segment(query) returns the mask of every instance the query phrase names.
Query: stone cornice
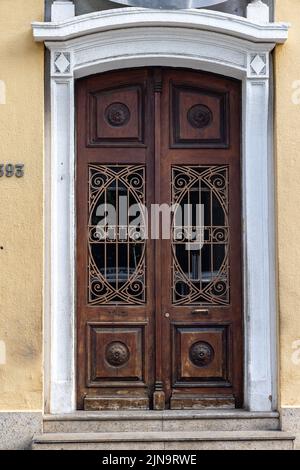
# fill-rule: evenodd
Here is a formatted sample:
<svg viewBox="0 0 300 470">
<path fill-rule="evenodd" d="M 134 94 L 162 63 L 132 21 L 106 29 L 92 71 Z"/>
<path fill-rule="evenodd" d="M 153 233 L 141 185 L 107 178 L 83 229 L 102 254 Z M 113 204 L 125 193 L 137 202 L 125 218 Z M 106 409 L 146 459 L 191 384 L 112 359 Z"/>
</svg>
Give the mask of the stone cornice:
<svg viewBox="0 0 300 470">
<path fill-rule="evenodd" d="M 36 22 L 32 23 L 34 39 L 37 41 L 65 41 L 86 35 L 108 31 L 122 29 L 154 27 L 173 27 L 184 28 L 214 32 L 258 43 L 284 43 L 288 36 L 289 25 L 286 23 L 268 23 L 264 24 L 252 22 L 245 18 L 229 14 L 214 11 L 204 10 L 178 10 L 174 11 L 166 10 L 156 10 L 137 8 L 120 8 L 122 9 L 107 10 L 74 17 L 60 22 Z"/>
</svg>

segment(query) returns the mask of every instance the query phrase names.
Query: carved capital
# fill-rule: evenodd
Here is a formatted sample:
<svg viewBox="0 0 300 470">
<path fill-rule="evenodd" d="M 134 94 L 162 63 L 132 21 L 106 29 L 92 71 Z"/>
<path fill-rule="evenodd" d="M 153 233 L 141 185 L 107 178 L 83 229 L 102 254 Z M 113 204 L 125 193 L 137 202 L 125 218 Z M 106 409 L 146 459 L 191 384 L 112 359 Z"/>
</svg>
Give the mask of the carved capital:
<svg viewBox="0 0 300 470">
<path fill-rule="evenodd" d="M 52 65 L 51 67 L 52 71 L 52 76 L 54 76 L 65 77 L 63 76 L 69 77 L 73 75 L 73 65 L 72 56 L 71 52 L 63 51 L 52 51 L 52 61 L 51 59 Z"/>
<path fill-rule="evenodd" d="M 269 76 L 269 56 L 267 53 L 263 52 L 252 52 L 248 54 L 248 67 L 247 74 L 248 78 L 268 78 Z"/>
</svg>

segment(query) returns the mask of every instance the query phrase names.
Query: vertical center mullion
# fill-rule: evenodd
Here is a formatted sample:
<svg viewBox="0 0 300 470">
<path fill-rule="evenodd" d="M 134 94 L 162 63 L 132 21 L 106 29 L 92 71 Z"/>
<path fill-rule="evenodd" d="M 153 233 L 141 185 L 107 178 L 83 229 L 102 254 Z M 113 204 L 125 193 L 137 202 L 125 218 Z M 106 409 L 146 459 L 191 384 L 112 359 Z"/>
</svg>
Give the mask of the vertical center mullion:
<svg viewBox="0 0 300 470">
<path fill-rule="evenodd" d="M 213 193 L 211 188 L 209 192 L 210 196 L 210 230 L 211 234 L 210 239 L 210 258 L 211 256 L 210 263 L 210 268 L 211 272 L 210 279 L 211 283 L 214 279 L 214 240 L 213 238 L 214 234 L 214 230 L 213 211 Z"/>
<path fill-rule="evenodd" d="M 118 245 L 119 239 L 119 180 L 117 176 L 116 178 L 116 219 L 115 236 L 116 244 L 115 242 L 116 250 L 116 292 L 120 291 L 119 290 L 119 243 Z"/>
</svg>

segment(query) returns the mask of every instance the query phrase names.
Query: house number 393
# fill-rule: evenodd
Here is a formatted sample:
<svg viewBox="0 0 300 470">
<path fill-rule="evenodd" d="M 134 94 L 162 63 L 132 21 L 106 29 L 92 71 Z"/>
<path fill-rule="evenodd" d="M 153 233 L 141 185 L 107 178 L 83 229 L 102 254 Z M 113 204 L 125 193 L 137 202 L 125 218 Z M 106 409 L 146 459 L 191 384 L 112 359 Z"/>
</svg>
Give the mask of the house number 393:
<svg viewBox="0 0 300 470">
<path fill-rule="evenodd" d="M 10 163 L 6 164 L 0 164 L 0 178 L 5 176 L 6 177 L 11 177 L 16 176 L 14 177 L 20 178 L 24 176 L 24 164 L 13 164 Z"/>
</svg>

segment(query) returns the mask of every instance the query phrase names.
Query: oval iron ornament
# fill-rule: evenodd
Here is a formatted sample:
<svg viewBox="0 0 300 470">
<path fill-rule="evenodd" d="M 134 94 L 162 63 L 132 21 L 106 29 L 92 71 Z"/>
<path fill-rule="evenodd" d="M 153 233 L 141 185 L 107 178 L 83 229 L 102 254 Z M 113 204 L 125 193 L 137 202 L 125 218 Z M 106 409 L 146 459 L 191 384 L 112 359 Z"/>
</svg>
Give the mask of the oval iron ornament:
<svg viewBox="0 0 300 470">
<path fill-rule="evenodd" d="M 156 9 L 191 9 L 211 6 L 223 3 L 229 0 L 152 0 L 151 2 L 148 0 L 114 0 L 115 3 L 117 3 L 129 6 Z"/>
</svg>

